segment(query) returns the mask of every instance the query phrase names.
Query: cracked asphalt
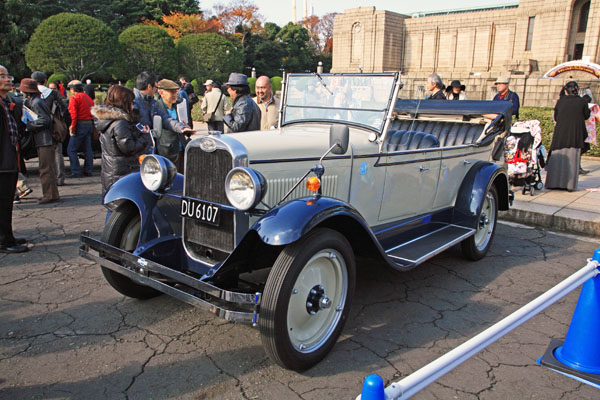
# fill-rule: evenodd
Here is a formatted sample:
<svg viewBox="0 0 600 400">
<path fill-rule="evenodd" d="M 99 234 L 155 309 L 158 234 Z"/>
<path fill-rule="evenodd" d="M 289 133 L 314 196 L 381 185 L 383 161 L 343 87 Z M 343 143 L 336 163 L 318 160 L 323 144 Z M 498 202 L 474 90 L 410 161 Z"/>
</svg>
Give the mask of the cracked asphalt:
<svg viewBox="0 0 600 400">
<path fill-rule="evenodd" d="M 455 247 L 414 270 L 401 274 L 369 260 L 360 260 L 357 286 L 349 320 L 335 348 L 323 362 L 305 373 L 290 372 L 272 364 L 263 351 L 258 330 L 246 325 L 229 323 L 164 295 L 144 302 L 121 296 L 105 282 L 98 266 L 78 256 L 78 235 L 85 228 L 99 237 L 106 213 L 100 202 L 100 181 L 98 169 L 93 177 L 70 180 L 60 191 L 62 203 L 38 206 L 33 195 L 40 195 L 39 178 L 32 178 L 33 196 L 14 208 L 14 228 L 17 236 L 29 238 L 30 253 L 0 256 L 0 399 L 354 399 L 360 392 L 365 375 L 376 372 L 389 384 L 413 372 L 513 312 L 585 265 L 600 241 L 500 223 L 489 256 L 478 262 L 466 262 Z M 597 399 L 597 390 L 536 365 L 536 359 L 542 355 L 552 338 L 564 338 L 578 297 L 579 289 L 529 321 L 417 394 L 415 399 Z"/>
</svg>

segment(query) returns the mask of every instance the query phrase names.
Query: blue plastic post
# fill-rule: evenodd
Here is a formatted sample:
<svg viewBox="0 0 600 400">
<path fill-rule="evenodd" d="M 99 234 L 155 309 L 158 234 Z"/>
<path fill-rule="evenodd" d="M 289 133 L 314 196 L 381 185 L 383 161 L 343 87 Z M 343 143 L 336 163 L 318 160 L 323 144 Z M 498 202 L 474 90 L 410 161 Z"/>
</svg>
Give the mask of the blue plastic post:
<svg viewBox="0 0 600 400">
<path fill-rule="evenodd" d="M 382 379 L 379 375 L 375 374 L 371 374 L 365 378 L 363 385 L 361 396 L 361 400 L 385 400 L 384 384 Z"/>
<path fill-rule="evenodd" d="M 554 354 L 557 360 L 569 367 L 584 373 L 600 374 L 600 274 L 583 284 L 579 299 L 570 324 L 563 346 L 557 348 Z M 594 254 L 593 259 L 600 262 L 600 249 L 597 249 Z"/>
</svg>

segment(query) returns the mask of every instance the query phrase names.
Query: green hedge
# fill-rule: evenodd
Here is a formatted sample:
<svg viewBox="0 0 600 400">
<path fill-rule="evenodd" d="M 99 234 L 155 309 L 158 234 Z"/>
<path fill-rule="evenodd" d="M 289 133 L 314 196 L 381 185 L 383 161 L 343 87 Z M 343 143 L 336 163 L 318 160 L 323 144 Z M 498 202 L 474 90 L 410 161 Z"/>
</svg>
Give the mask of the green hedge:
<svg viewBox="0 0 600 400">
<path fill-rule="evenodd" d="M 533 107 L 521 107 L 519 113 L 519 120 L 523 121 L 526 120 L 539 120 L 542 131 L 542 143 L 548 150 L 550 147 L 554 130 L 553 113 L 553 108 Z M 594 146 L 592 145 L 590 150 L 585 153 L 585 156 L 593 156 L 600 157 L 600 146 Z M 597 131 L 600 132 L 600 126 L 597 125 Z"/>
<path fill-rule="evenodd" d="M 63 83 L 66 88 L 67 83 L 68 83 L 66 75 L 64 73 L 56 72 L 55 71 L 48 79 L 48 83 L 55 82 L 59 80 Z"/>
</svg>

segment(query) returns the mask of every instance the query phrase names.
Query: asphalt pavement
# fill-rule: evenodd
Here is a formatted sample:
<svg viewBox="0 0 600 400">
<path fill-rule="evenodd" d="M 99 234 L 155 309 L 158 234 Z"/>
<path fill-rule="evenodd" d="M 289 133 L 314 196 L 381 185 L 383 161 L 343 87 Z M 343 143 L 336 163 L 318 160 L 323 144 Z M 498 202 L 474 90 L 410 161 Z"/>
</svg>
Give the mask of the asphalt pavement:
<svg viewBox="0 0 600 400">
<path fill-rule="evenodd" d="M 14 209 L 14 228 L 17 235 L 28 239 L 29 253 L 10 255 L 0 253 L 0 399 L 352 399 L 359 393 L 365 376 L 377 372 L 389 385 L 423 366 L 513 312 L 585 265 L 585 261 L 600 244 L 600 239 L 556 233 L 501 221 L 488 256 L 477 262 L 465 261 L 456 246 L 413 270 L 402 274 L 368 259 L 359 260 L 358 279 L 348 322 L 333 351 L 317 366 L 300 374 L 282 369 L 269 360 L 262 347 L 258 330 L 247 325 L 230 323 L 164 295 L 144 302 L 122 296 L 106 283 L 98 266 L 78 256 L 78 234 L 86 228 L 99 238 L 107 212 L 102 205 L 98 159 L 93 176 L 67 180 L 67 185 L 60 188 L 61 204 L 36 205 L 35 198 L 40 195 L 39 177 L 32 175 L 31 182 L 34 192 Z M 536 365 L 536 359 L 542 355 L 553 338 L 564 338 L 579 295 L 577 290 L 415 395 L 414 399 L 488 399 L 545 398 L 596 399 L 597 390 Z M 584 168 L 594 170 L 582 179 L 582 185 L 594 177 L 600 164 L 584 159 Z M 540 199 L 554 193 L 542 191 L 531 198 Z M 596 193 L 581 190 L 573 193 L 582 197 Z"/>
</svg>

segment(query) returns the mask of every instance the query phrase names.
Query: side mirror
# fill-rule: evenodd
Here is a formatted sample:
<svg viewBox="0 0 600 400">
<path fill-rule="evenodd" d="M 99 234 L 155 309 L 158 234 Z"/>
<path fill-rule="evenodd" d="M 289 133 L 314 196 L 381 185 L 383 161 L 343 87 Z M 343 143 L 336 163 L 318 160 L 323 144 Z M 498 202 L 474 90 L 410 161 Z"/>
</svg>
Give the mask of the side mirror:
<svg viewBox="0 0 600 400">
<path fill-rule="evenodd" d="M 330 143 L 330 148 L 335 145 L 337 145 L 331 149 L 332 153 L 337 154 L 344 154 L 347 152 L 349 141 L 349 130 L 348 126 L 344 125 L 330 125 L 330 138 L 329 145 Z"/>
</svg>

